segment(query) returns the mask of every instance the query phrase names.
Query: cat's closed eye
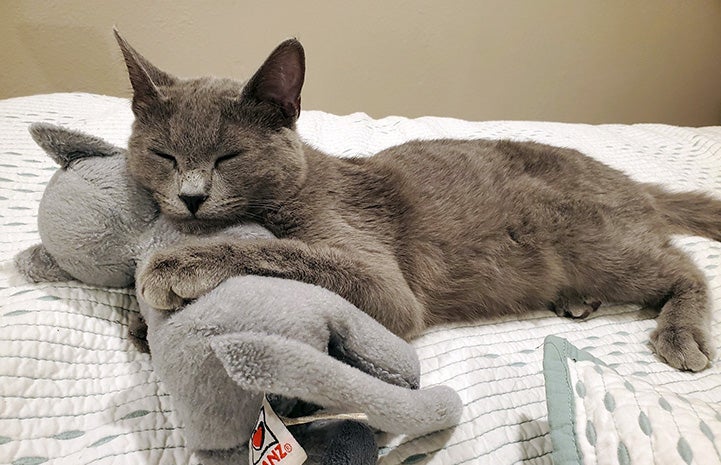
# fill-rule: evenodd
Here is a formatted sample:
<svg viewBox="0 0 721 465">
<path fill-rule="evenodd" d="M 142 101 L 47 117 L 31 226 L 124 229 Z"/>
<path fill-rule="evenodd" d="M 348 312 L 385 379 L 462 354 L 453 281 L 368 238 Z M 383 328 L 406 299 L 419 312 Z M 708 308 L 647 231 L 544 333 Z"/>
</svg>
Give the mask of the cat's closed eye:
<svg viewBox="0 0 721 465">
<path fill-rule="evenodd" d="M 150 153 L 151 152 L 160 158 L 167 160 L 172 161 L 174 166 L 178 165 L 177 164 L 177 161 L 175 157 L 164 152 L 156 149 L 150 149 Z"/>
<path fill-rule="evenodd" d="M 222 163 L 235 158 L 241 155 L 243 151 L 236 151 L 224 155 L 219 157 L 215 160 L 215 167 L 217 167 Z"/>
</svg>

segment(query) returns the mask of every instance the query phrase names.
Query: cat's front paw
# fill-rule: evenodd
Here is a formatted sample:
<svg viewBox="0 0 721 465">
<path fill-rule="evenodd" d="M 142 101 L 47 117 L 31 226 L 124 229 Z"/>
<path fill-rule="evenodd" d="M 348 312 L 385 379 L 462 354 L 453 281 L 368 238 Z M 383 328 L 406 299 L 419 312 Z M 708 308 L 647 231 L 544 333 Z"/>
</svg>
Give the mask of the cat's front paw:
<svg viewBox="0 0 721 465">
<path fill-rule="evenodd" d="M 678 369 L 696 372 L 703 370 L 708 367 L 714 356 L 714 350 L 711 337 L 706 329 L 699 327 L 682 327 L 671 324 L 662 324 L 651 335 L 651 342 L 657 354 L 669 365 Z"/>
<path fill-rule="evenodd" d="M 212 250 L 201 248 L 184 248 L 155 254 L 141 273 L 138 279 L 137 290 L 146 303 L 153 308 L 161 310 L 175 310 L 188 302 L 204 295 L 216 287 L 229 276 L 223 272 L 223 267 L 219 265 L 218 260 Z"/>
</svg>

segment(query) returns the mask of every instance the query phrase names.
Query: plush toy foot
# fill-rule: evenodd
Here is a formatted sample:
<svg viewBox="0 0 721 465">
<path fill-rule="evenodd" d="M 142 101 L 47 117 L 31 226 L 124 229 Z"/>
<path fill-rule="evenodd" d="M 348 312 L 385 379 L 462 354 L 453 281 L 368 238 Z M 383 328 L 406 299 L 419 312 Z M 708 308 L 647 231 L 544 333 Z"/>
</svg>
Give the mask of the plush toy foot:
<svg viewBox="0 0 721 465">
<path fill-rule="evenodd" d="M 378 446 L 373 432 L 369 426 L 360 422 L 348 420 L 323 420 L 304 425 L 300 425 L 289 428 L 291 432 L 305 450 L 308 458 L 304 465 L 376 465 L 378 458 Z"/>
</svg>

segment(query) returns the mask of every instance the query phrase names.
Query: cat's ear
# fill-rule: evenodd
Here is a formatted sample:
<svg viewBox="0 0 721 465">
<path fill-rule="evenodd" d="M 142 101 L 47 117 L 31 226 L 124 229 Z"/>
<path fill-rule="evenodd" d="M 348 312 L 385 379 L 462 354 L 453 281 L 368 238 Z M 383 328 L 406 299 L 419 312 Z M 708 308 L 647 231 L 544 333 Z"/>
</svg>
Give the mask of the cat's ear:
<svg viewBox="0 0 721 465">
<path fill-rule="evenodd" d="M 123 54 L 130 80 L 134 93 L 132 106 L 135 114 L 139 116 L 148 110 L 159 105 L 164 101 L 164 97 L 159 87 L 166 86 L 171 86 L 177 82 L 177 78 L 161 70 L 156 67 L 140 54 L 121 36 L 115 27 L 113 32 Z"/>
<path fill-rule="evenodd" d="M 271 104 L 271 110 L 279 112 L 284 126 L 290 127 L 294 124 L 300 113 L 301 91 L 303 85 L 305 73 L 305 60 L 304 49 L 298 40 L 290 39 L 283 42 L 272 52 L 252 78 L 248 82 L 245 87 L 243 93 L 244 98 L 253 99 L 259 102 Z"/>
<path fill-rule="evenodd" d="M 110 143 L 100 138 L 76 131 L 46 123 L 33 123 L 29 128 L 30 133 L 36 143 L 61 167 L 67 167 L 73 160 L 90 157 L 105 157 L 125 154 L 125 150 Z"/>
</svg>

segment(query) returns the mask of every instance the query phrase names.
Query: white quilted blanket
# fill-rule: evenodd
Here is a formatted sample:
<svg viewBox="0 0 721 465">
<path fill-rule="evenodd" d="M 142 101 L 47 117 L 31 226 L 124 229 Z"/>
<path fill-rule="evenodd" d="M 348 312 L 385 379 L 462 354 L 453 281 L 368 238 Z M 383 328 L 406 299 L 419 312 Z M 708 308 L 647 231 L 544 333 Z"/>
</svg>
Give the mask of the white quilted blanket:
<svg viewBox="0 0 721 465">
<path fill-rule="evenodd" d="M 50 464 L 194 464 L 184 449 L 182 428 L 174 415 L 172 402 L 150 368 L 149 357 L 134 350 L 127 339 L 127 316 L 137 308 L 131 291 L 96 289 L 76 282 L 34 285 L 24 282 L 11 266 L 13 255 L 38 241 L 36 211 L 44 186 L 56 167 L 31 140 L 25 127 L 35 121 L 48 121 L 92 133 L 122 145 L 126 143 L 132 117 L 127 100 L 86 94 L 53 94 L 0 101 L 0 391 L 0 463 L 17 465 Z M 721 403 L 721 362 L 698 374 L 677 372 L 657 360 L 648 346 L 648 334 L 655 325 L 652 312 L 628 306 L 607 306 L 582 323 L 559 318 L 545 309 L 525 316 L 433 329 L 414 342 L 422 361 L 424 385 L 444 383 L 458 389 L 466 408 L 458 428 L 422 437 L 383 437 L 382 464 L 550 464 L 552 449 L 545 396 L 542 359 L 544 336 L 557 334 L 613 367 L 622 376 L 633 375 L 665 390 L 714 404 Z M 375 120 L 362 113 L 341 117 L 318 112 L 304 112 L 298 126 L 306 140 L 335 155 L 369 154 L 409 139 L 446 137 L 527 139 L 577 148 L 641 180 L 661 182 L 674 189 L 703 189 L 721 197 L 721 127 L 693 129 L 658 125 L 582 125 L 527 122 L 472 122 L 428 117 L 412 120 L 396 117 Z M 721 244 L 696 237 L 677 238 L 706 274 L 711 284 L 715 317 L 712 329 L 721 353 Z"/>
</svg>

